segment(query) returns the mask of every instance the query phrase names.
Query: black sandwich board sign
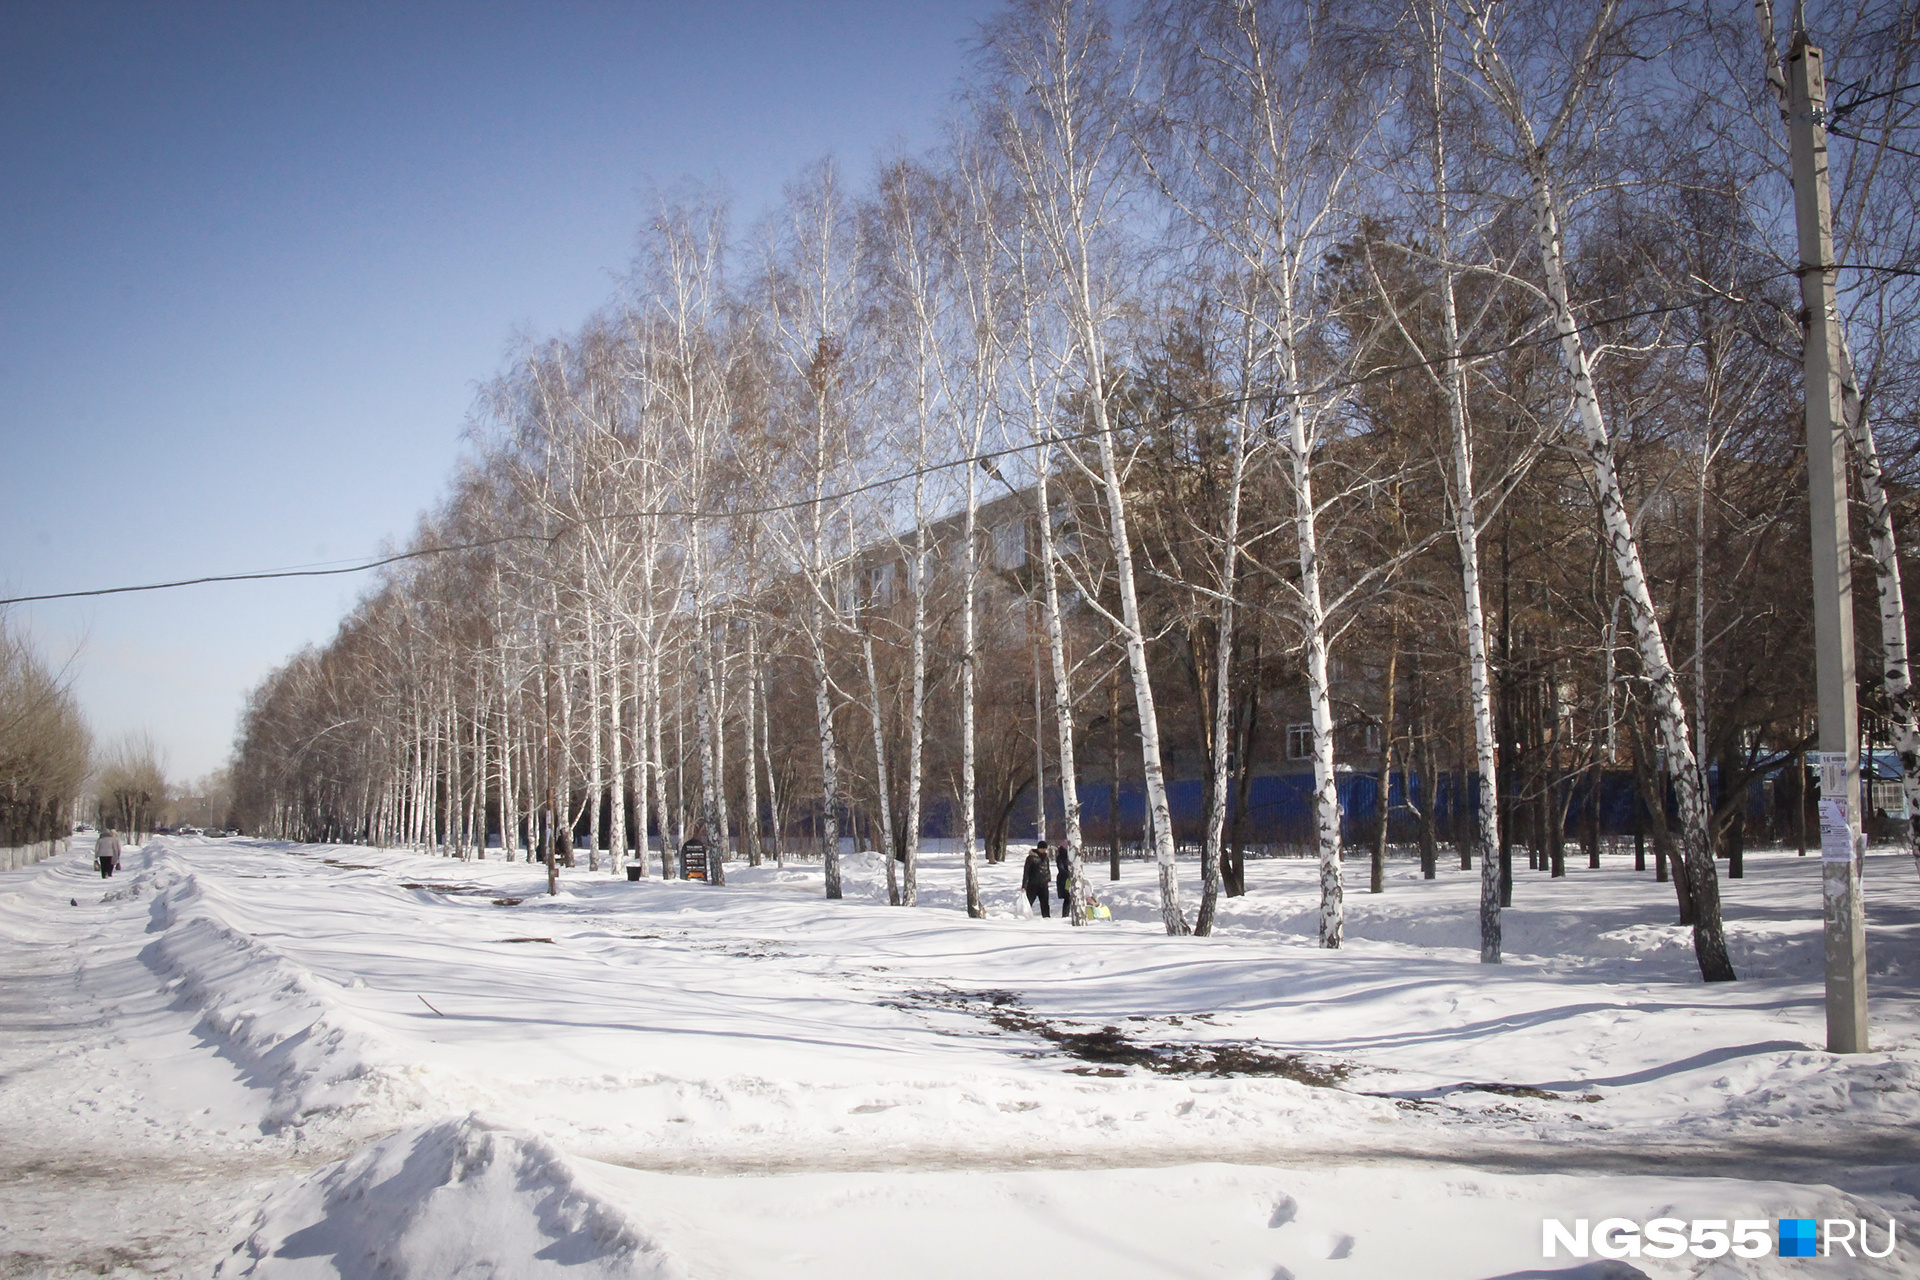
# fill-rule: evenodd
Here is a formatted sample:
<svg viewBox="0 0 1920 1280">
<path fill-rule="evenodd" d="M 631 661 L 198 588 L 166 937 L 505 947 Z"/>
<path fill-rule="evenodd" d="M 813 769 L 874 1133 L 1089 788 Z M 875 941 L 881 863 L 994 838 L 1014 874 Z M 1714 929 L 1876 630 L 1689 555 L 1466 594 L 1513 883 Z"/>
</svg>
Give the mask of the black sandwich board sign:
<svg viewBox="0 0 1920 1280">
<path fill-rule="evenodd" d="M 708 862 L 708 847 L 702 842 L 690 839 L 680 847 L 680 878 L 684 880 L 695 880 L 706 881 L 710 880 Z"/>
</svg>

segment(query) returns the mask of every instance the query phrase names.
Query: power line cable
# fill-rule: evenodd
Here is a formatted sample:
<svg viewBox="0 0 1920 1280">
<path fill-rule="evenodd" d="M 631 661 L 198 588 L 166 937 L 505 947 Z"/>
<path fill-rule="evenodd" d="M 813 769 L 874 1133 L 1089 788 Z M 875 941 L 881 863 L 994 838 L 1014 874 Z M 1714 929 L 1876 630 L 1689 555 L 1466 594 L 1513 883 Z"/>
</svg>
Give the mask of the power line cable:
<svg viewBox="0 0 1920 1280">
<path fill-rule="evenodd" d="M 204 576 L 156 583 L 27 595 L 0 599 L 0 607 L 18 604 L 128 594 L 230 582 L 244 582 L 357 574 L 397 563 L 518 542 L 555 542 L 568 530 L 549 534 L 519 533 L 415 549 L 341 567 L 293 569 Z M 1036 446 L 1028 444 L 977 453 L 901 472 L 818 497 L 754 507 L 736 507 L 723 510 L 671 509 L 607 513 L 568 521 L 568 527 L 614 520 L 641 519 L 706 520 L 777 514 L 827 503 L 834 503 L 958 467 L 990 464 L 999 459 L 1025 453 Z M 1299 392 L 1273 387 L 1193 404 L 1172 406 L 1166 417 L 1237 408 L 1252 403 L 1334 394 L 1405 373 L 1444 364 L 1449 357 L 1439 356 L 1371 369 L 1364 374 Z M 1734 292 L 1713 290 L 1660 306 L 1600 318 L 1575 327 L 1577 333 L 1683 310 L 1703 302 L 1727 300 Z M 1473 363 L 1530 346 L 1547 346 L 1561 341 L 1558 331 L 1458 353 L 1452 359 Z M 1796 271 L 1781 271 L 1737 284 L 1739 292 L 1775 279 L 1796 275 Z M 1071 443 L 1096 437 L 1097 431 L 1051 435 L 1051 443 Z"/>
</svg>

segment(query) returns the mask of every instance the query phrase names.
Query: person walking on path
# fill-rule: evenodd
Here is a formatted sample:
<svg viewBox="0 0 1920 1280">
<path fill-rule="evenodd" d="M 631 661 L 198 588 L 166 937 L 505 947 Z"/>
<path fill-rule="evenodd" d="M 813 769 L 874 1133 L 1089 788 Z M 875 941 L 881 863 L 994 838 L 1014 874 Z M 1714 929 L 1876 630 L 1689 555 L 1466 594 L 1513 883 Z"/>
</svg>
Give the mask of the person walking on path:
<svg viewBox="0 0 1920 1280">
<path fill-rule="evenodd" d="M 1057 870 L 1056 884 L 1060 900 L 1062 917 L 1071 919 L 1073 908 L 1071 900 L 1071 865 L 1068 846 L 1063 843 L 1057 850 L 1055 855 Z"/>
<path fill-rule="evenodd" d="M 96 858 L 101 878 L 108 878 L 118 869 L 121 850 L 121 843 L 116 831 L 111 827 L 107 827 L 98 835 L 96 843 Z"/>
<path fill-rule="evenodd" d="M 1042 841 L 1033 848 L 1026 857 L 1022 874 L 1023 889 L 1028 903 L 1036 905 L 1043 918 L 1050 916 L 1047 877 L 1046 843 Z"/>
</svg>

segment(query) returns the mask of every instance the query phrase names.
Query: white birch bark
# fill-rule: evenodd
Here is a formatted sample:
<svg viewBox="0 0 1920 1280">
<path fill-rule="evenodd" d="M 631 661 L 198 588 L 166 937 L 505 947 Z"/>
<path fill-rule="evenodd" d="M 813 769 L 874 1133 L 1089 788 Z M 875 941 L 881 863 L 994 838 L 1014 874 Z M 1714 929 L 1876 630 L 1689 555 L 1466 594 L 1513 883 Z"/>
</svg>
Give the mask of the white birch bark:
<svg viewBox="0 0 1920 1280">
<path fill-rule="evenodd" d="M 1053 532 L 1050 490 L 1051 449 L 1044 441 L 1039 450 L 1035 484 L 1043 587 L 1043 620 L 1053 683 L 1053 706 L 1057 745 L 1057 769 L 1062 797 L 1064 832 L 1069 862 L 1069 917 L 1074 927 L 1086 924 L 1090 916 L 1082 854 L 1083 839 L 1080 801 L 1078 794 L 1071 678 L 1060 606 L 1056 539 Z M 1041 799 L 1044 813 L 1044 786 Z"/>
<path fill-rule="evenodd" d="M 763 676 L 756 670 L 754 677 L 759 684 L 759 701 L 762 708 L 761 721 L 761 756 L 766 773 L 767 801 L 770 818 L 769 833 L 776 865 L 785 868 L 785 810 L 775 769 L 772 746 L 770 708 Z"/>
<path fill-rule="evenodd" d="M 881 692 L 878 680 L 871 627 L 863 622 L 858 624 L 868 692 L 868 709 L 875 763 L 875 782 L 882 834 L 876 844 L 886 869 L 890 905 L 901 905 L 900 892 L 892 851 L 892 812 Z"/>
<path fill-rule="evenodd" d="M 1005 295 L 1003 198 L 991 158 L 979 149 L 963 145 L 954 156 L 963 199 L 953 222 L 955 278 L 968 341 L 960 349 L 951 376 L 946 361 L 940 364 L 946 398 L 955 409 L 954 426 L 965 459 L 979 459 L 983 449 L 989 417 L 998 411 L 1006 352 L 1004 337 Z M 977 724 L 980 465 L 970 461 L 964 467 L 964 509 L 962 518 L 960 692 L 961 771 L 959 797 L 964 882 L 968 916 L 980 919 L 984 914 L 978 871 L 978 793 Z"/>
<path fill-rule="evenodd" d="M 517 728 L 516 701 L 508 676 L 505 624 L 496 608 L 495 679 L 501 706 L 500 732 L 498 736 L 500 804 L 503 855 L 508 862 L 515 861 L 519 816 L 513 760 L 513 751 Z M 497 601 L 501 590 L 496 573 L 495 594 Z"/>
<path fill-rule="evenodd" d="M 1104 294 L 1097 300 L 1095 236 L 1116 232 L 1122 140 L 1118 117 L 1122 88 L 1111 56 L 1104 15 L 1072 0 L 1049 0 L 995 31 L 989 42 L 1011 73 L 1010 99 L 1001 104 L 998 131 L 1025 201 L 1025 214 L 1050 256 L 1059 299 L 1075 343 L 1097 455 L 1095 474 L 1102 489 L 1121 612 L 1121 630 L 1139 725 L 1144 782 L 1156 857 L 1163 923 L 1170 936 L 1192 932 L 1182 908 L 1156 703 L 1150 680 L 1124 485 L 1109 407 L 1107 326 L 1112 310 Z"/>
<path fill-rule="evenodd" d="M 590 592 L 583 592 L 582 603 L 583 617 L 582 621 L 588 689 L 586 716 L 586 731 L 588 754 L 587 796 L 586 801 L 588 869 L 597 872 L 599 837 L 599 812 L 603 791 L 602 727 L 603 713 L 600 653 L 600 625 Z M 582 573 L 586 573 L 584 540 L 582 550 Z"/>
<path fill-rule="evenodd" d="M 821 826 L 825 897 L 837 900 L 843 896 L 838 844 L 839 834 L 837 805 L 839 790 L 838 766 L 826 656 L 821 631 L 824 626 L 823 607 L 816 597 L 813 607 L 814 621 L 812 640 L 816 724 L 822 771 L 822 805 Z"/>
<path fill-rule="evenodd" d="M 1592 382 L 1585 346 L 1573 317 L 1560 250 L 1558 222 L 1547 175 L 1537 170 L 1534 176 L 1535 235 L 1539 245 L 1553 319 L 1572 386 L 1575 407 L 1598 490 L 1602 523 L 1640 652 L 1642 667 L 1674 781 L 1684 862 L 1695 907 L 1694 936 L 1696 956 L 1703 976 L 1711 982 L 1735 977 L 1725 943 L 1703 775 L 1694 754 L 1676 675 L 1671 665 L 1614 460 L 1612 444 Z"/>
<path fill-rule="evenodd" d="M 1481 881 L 1479 916 L 1482 963 L 1500 964 L 1503 944 L 1498 857 L 1499 844 L 1496 743 L 1486 629 L 1478 555 L 1478 506 L 1473 469 L 1471 433 L 1463 387 L 1453 269 L 1449 266 L 1442 271 L 1442 318 L 1444 343 L 1443 388 L 1452 436 L 1453 529 L 1459 553 L 1469 675 L 1468 694 L 1479 783 L 1476 841 Z"/>
<path fill-rule="evenodd" d="M 1228 489 L 1218 573 L 1218 608 L 1210 734 L 1210 772 L 1212 783 L 1207 809 L 1207 827 L 1203 837 L 1203 874 L 1202 897 L 1195 927 L 1197 936 L 1210 936 L 1222 886 L 1227 808 L 1230 794 L 1229 743 L 1230 732 L 1232 656 L 1236 638 L 1235 596 L 1239 564 L 1241 510 L 1248 459 L 1248 436 L 1253 402 L 1250 397 L 1241 410 L 1231 416 Z M 1251 325 L 1243 326 L 1242 370 L 1246 381 L 1252 381 Z"/>
<path fill-rule="evenodd" d="M 625 755 L 624 705 L 626 696 L 622 680 L 622 671 L 625 663 L 624 646 L 616 625 L 609 645 L 606 672 L 608 687 L 607 727 L 608 733 L 610 798 L 609 803 L 608 836 L 610 870 L 616 878 L 624 873 L 626 842 L 627 765 Z"/>
<path fill-rule="evenodd" d="M 1341 855 L 1341 825 L 1334 757 L 1334 723 L 1331 698 L 1327 617 L 1323 606 L 1313 475 L 1313 450 L 1291 333 L 1291 290 L 1283 284 L 1280 291 L 1290 318 L 1281 320 L 1285 336 L 1282 356 L 1287 394 L 1287 450 L 1295 505 L 1295 530 L 1300 570 L 1299 603 L 1306 662 L 1308 710 L 1312 726 L 1313 804 L 1321 897 L 1318 937 L 1322 948 L 1339 948 L 1344 937 L 1344 888 Z"/>
<path fill-rule="evenodd" d="M 978 542 L 978 482 L 976 468 L 967 466 L 965 482 L 966 502 L 963 526 L 963 574 L 960 724 L 962 759 L 960 809 L 964 885 L 967 915 L 976 919 L 984 917 L 978 870 L 977 839 L 977 772 L 976 709 Z M 978 454 L 978 428 L 971 453 Z"/>
<path fill-rule="evenodd" d="M 725 846 L 720 824 L 719 790 L 721 786 L 717 748 L 718 718 L 712 691 L 717 681 L 711 650 L 710 626 L 702 605 L 696 603 L 692 623 L 695 631 L 691 638 L 694 659 L 696 732 L 700 769 L 700 814 L 697 827 L 702 830 L 709 849 L 708 864 L 711 884 L 723 882 L 724 872 L 720 870 Z"/>
<path fill-rule="evenodd" d="M 745 812 L 742 828 L 749 865 L 757 867 L 763 862 L 756 742 L 757 695 L 759 660 L 757 619 L 749 617 L 748 622 L 745 670 L 741 688 L 744 720 L 742 743 Z"/>
<path fill-rule="evenodd" d="M 558 746 L 554 762 L 555 775 L 551 783 L 556 793 L 554 822 L 557 830 L 565 829 L 572 847 L 575 813 L 572 794 L 574 740 L 572 711 L 574 670 L 570 645 L 560 626 L 560 599 L 556 588 L 552 597 L 556 629 L 556 651 L 561 656 L 555 675 L 556 699 L 558 703 L 560 724 Z"/>
<path fill-rule="evenodd" d="M 1466 633 L 1469 708 L 1479 782 L 1477 838 L 1480 878 L 1479 926 L 1482 964 L 1500 964 L 1503 946 L 1498 856 L 1499 845 L 1496 742 L 1485 618 L 1479 567 L 1479 505 L 1473 466 L 1472 436 L 1466 400 L 1451 232 L 1450 178 L 1443 127 L 1442 67 L 1444 30 L 1437 14 L 1433 17 L 1431 91 L 1435 125 L 1431 140 L 1437 254 L 1441 263 L 1440 274 L 1443 357 L 1439 384 L 1448 414 L 1452 448 L 1453 530 L 1461 564 L 1461 591 Z M 1437 802 L 1437 785 L 1430 790 L 1428 804 Z"/>
<path fill-rule="evenodd" d="M 828 555 L 828 481 L 847 464 L 850 443 L 845 424 L 855 408 L 846 342 L 855 334 L 852 266 L 860 257 L 859 236 L 840 195 L 837 169 L 829 162 L 816 166 L 807 180 L 788 189 L 789 229 L 784 246 L 786 261 L 769 261 L 770 286 L 765 298 L 785 361 L 805 392 L 795 431 L 805 443 L 805 485 L 811 496 L 804 506 L 804 527 L 795 531 L 796 554 L 810 598 L 805 608 L 814 679 L 815 724 L 821 763 L 821 826 L 825 895 L 832 900 L 842 898 L 838 809 L 843 790 L 833 721 L 834 701 L 826 644 L 826 596 L 832 591 L 841 560 Z"/>
<path fill-rule="evenodd" d="M 661 638 L 657 625 L 648 645 L 646 684 L 646 698 L 649 716 L 650 768 L 652 776 L 655 820 L 659 829 L 662 878 L 669 881 L 675 877 L 673 866 L 676 832 L 670 829 L 666 787 L 666 759 L 663 748 L 665 712 L 661 673 Z"/>
<path fill-rule="evenodd" d="M 1517 133 L 1531 189 L 1533 236 L 1541 261 L 1544 291 L 1571 387 L 1573 406 L 1595 483 L 1604 538 L 1621 580 L 1621 587 L 1675 789 L 1680 830 L 1677 834 L 1695 908 L 1693 931 L 1696 959 L 1706 981 L 1730 980 L 1735 976 L 1725 943 L 1703 775 L 1694 753 L 1688 717 L 1643 566 L 1601 405 L 1594 388 L 1586 346 L 1573 314 L 1563 258 L 1561 232 L 1547 156 L 1556 134 L 1575 110 L 1599 47 L 1611 27 L 1614 4 L 1602 4 L 1567 85 L 1560 114 L 1543 141 L 1534 128 L 1519 87 L 1495 47 L 1483 14 L 1469 7 L 1475 37 L 1474 60 L 1484 83 Z"/>
<path fill-rule="evenodd" d="M 1916 726 L 1916 710 L 1903 592 L 1892 509 L 1874 435 L 1866 414 L 1844 329 L 1835 324 L 1841 335 L 1839 375 L 1844 423 L 1859 472 L 1861 498 L 1867 509 L 1869 538 L 1874 557 L 1883 653 L 1883 682 L 1909 816 L 1906 840 L 1916 868 L 1920 872 L 1920 726 Z"/>
</svg>

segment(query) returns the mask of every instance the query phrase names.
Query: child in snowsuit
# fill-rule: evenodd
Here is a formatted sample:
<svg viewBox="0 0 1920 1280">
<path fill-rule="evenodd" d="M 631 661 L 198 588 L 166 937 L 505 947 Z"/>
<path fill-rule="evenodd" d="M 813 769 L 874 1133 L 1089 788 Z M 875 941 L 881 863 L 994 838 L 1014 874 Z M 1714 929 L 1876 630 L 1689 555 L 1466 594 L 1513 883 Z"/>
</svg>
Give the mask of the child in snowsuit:
<svg viewBox="0 0 1920 1280">
<path fill-rule="evenodd" d="M 1030 904 L 1037 904 L 1038 911 L 1044 917 L 1050 917 L 1047 877 L 1046 844 L 1042 841 L 1032 849 L 1027 856 L 1023 867 L 1022 882 L 1025 895 Z"/>
</svg>

